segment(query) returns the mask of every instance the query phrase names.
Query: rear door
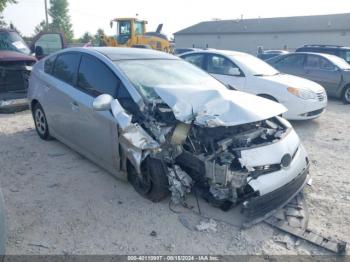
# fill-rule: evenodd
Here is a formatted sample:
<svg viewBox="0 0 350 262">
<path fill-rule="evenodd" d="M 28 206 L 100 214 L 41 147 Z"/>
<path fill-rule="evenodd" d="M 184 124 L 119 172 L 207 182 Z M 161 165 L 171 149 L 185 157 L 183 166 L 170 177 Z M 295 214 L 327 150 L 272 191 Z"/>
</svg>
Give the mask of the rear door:
<svg viewBox="0 0 350 262">
<path fill-rule="evenodd" d="M 119 158 L 118 149 L 118 140 L 117 125 L 115 120 L 112 116 L 111 112 L 107 111 L 95 111 L 92 107 L 93 99 L 102 94 L 109 94 L 116 98 L 117 91 L 117 87 L 121 84 L 119 80 L 108 66 L 95 57 L 87 54 L 83 54 L 78 72 L 77 87 L 72 94 L 73 105 L 71 113 L 74 119 L 72 135 L 81 151 L 94 161 L 111 168 L 118 169 L 120 163 L 115 160 Z"/>
<path fill-rule="evenodd" d="M 320 84 L 326 89 L 327 93 L 332 94 L 330 95 L 335 95 L 340 85 L 342 77 L 341 71 L 332 63 L 327 59 L 323 57 L 316 55 L 308 54 L 304 66 L 304 74 L 305 78 L 307 78 Z"/>
<path fill-rule="evenodd" d="M 71 136 L 73 120 L 71 112 L 74 107 L 73 101 L 71 97 L 71 93 L 74 88 L 76 80 L 78 67 L 81 55 L 76 52 L 67 52 L 47 59 L 44 64 L 46 76 L 41 84 L 42 86 L 44 99 L 41 102 L 48 119 L 50 129 L 53 129 L 53 134 L 70 145 L 74 142 Z"/>
<path fill-rule="evenodd" d="M 230 60 L 223 56 L 215 54 L 207 54 L 206 60 L 206 71 L 218 80 L 226 85 L 230 85 L 235 88 L 239 90 L 244 90 L 246 81 L 245 75 L 239 67 Z M 241 73 L 238 75 L 234 75 L 232 72 L 235 70 Z"/>
</svg>

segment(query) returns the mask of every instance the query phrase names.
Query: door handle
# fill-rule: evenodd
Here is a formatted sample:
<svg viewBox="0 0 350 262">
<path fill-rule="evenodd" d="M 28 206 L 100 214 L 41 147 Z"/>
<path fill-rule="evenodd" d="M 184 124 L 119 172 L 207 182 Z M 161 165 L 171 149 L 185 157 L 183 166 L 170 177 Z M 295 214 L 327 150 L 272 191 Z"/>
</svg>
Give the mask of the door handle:
<svg viewBox="0 0 350 262">
<path fill-rule="evenodd" d="M 77 102 L 76 101 L 72 101 L 74 102 L 71 102 L 71 106 L 73 111 L 79 111 L 79 106 Z"/>
</svg>

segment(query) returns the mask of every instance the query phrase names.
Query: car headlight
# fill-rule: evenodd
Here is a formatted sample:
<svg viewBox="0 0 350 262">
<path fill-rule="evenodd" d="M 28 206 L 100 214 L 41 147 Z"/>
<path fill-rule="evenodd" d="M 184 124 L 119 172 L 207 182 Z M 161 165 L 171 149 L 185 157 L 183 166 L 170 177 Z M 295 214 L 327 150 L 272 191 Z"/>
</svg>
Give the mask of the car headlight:
<svg viewBox="0 0 350 262">
<path fill-rule="evenodd" d="M 315 93 L 312 91 L 304 89 L 298 88 L 289 87 L 288 89 L 287 87 L 288 92 L 298 97 L 306 100 L 311 99 L 316 99 L 317 97 L 316 93 Z"/>
</svg>

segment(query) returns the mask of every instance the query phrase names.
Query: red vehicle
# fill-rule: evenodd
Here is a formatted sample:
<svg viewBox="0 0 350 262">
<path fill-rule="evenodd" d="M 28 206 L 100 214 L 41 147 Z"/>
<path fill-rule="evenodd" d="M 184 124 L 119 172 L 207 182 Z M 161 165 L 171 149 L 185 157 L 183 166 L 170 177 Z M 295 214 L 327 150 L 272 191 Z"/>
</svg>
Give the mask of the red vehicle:
<svg viewBox="0 0 350 262">
<path fill-rule="evenodd" d="M 61 49 L 66 47 L 62 34 L 58 33 L 41 33 L 35 37 L 29 48 L 21 37 L 16 31 L 9 29 L 0 29 L 0 112 L 6 112 L 21 109 L 27 107 L 27 85 L 32 66 L 36 63 L 37 59 L 41 59 L 43 57 Z"/>
</svg>

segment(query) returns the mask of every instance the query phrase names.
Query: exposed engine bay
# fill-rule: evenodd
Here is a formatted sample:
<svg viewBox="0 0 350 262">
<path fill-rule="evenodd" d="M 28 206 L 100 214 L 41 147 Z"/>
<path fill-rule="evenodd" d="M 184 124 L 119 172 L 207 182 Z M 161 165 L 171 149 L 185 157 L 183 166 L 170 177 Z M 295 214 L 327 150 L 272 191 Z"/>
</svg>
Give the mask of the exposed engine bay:
<svg viewBox="0 0 350 262">
<path fill-rule="evenodd" d="M 172 109 L 163 103 L 154 103 L 148 107 L 139 119 L 135 113 L 130 121 L 145 130 L 150 137 L 144 139 L 138 143 L 134 141 L 133 145 L 145 148 L 145 144 L 149 143 L 153 149 L 129 155 L 130 159 L 139 156 L 132 161 L 134 165 L 148 156 L 159 159 L 168 167 L 168 173 L 169 189 L 172 194 L 172 202 L 177 203 L 183 202 L 187 193 L 194 189 L 198 191 L 202 197 L 215 206 L 225 210 L 242 202 L 251 197 L 260 195 L 258 191 L 254 191 L 249 182 L 261 176 L 281 169 L 281 163 L 259 166 L 249 166 L 242 157 L 242 150 L 258 147 L 279 141 L 288 132 L 288 128 L 276 117 L 252 123 L 226 127 L 222 126 L 210 127 L 197 125 L 193 122 L 189 124 L 177 120 L 174 115 Z M 159 145 L 156 149 L 154 145 L 155 140 Z M 127 127 L 123 133 L 127 133 Z"/>
</svg>

